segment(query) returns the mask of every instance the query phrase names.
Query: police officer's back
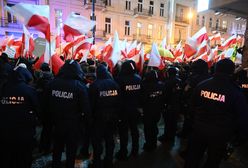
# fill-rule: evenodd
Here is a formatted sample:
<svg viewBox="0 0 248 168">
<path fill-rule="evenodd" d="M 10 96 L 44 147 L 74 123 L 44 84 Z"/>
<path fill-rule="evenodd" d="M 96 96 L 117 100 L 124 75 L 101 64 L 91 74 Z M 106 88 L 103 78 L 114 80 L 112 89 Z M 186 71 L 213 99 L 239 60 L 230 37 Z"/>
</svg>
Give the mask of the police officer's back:
<svg viewBox="0 0 248 168">
<path fill-rule="evenodd" d="M 164 97 L 165 92 L 164 89 L 164 84 L 158 80 L 158 75 L 156 71 L 152 70 L 152 71 L 146 73 L 144 79 L 142 83 L 142 105 L 144 113 L 144 127 L 145 141 L 144 147 L 143 147 L 145 151 L 150 151 L 154 150 L 157 146 L 157 136 L 158 132 L 157 123 L 160 119 L 161 113 L 163 112 L 165 105 L 164 107 L 165 102 Z"/>
<path fill-rule="evenodd" d="M 118 117 L 119 107 L 120 102 L 119 97 L 119 88 L 118 84 L 114 81 L 104 65 L 98 65 L 96 73 L 97 77 L 96 81 L 91 84 L 89 89 L 91 108 L 92 106 L 92 122 L 93 138 L 94 160 L 94 166 L 98 168 L 98 167 L 102 167 L 101 160 L 101 155 L 103 150 L 102 143 L 104 139 L 106 146 L 105 150 L 106 152 L 104 162 L 104 166 L 109 168 L 113 167 L 112 166 L 114 147 L 114 138 L 113 136 L 116 129 L 116 125 Z"/>
<path fill-rule="evenodd" d="M 247 103 L 244 96 L 239 88 L 235 85 L 231 79 L 231 75 L 233 74 L 234 70 L 234 64 L 231 60 L 225 59 L 218 62 L 216 66 L 216 71 L 214 77 L 207 80 L 201 83 L 195 90 L 193 94 L 192 101 L 192 106 L 194 110 L 194 119 L 193 132 L 190 140 L 188 154 L 186 162 L 185 168 L 193 168 L 198 167 L 205 150 L 208 150 L 208 157 L 204 167 L 218 168 L 224 154 L 227 142 L 231 140 L 238 133 L 240 137 L 244 138 L 244 136 L 247 136 L 248 110 Z"/>
<path fill-rule="evenodd" d="M 26 73 L 30 73 L 25 67 L 19 66 L 15 68 L 15 70 L 11 72 L 7 82 L 2 89 L 0 108 L 1 109 L 0 128 L 1 140 L 0 138 L 1 152 L 1 157 L 0 161 L 1 167 L 20 168 L 26 168 L 31 167 L 32 157 L 32 151 L 34 143 L 33 137 L 35 133 L 35 128 L 37 117 L 38 110 L 39 105 L 36 91 L 27 84 Z"/>
<path fill-rule="evenodd" d="M 80 67 L 78 63 L 72 60 L 68 60 L 63 66 L 60 71 L 58 75 L 54 80 L 49 83 L 48 88 L 46 92 L 47 98 L 46 106 L 51 114 L 52 122 L 54 126 L 54 133 L 55 135 L 53 157 L 53 166 L 56 167 L 60 165 L 60 161 L 62 152 L 65 144 L 66 148 L 67 159 L 66 166 L 67 168 L 74 167 L 75 158 L 77 146 L 78 141 L 80 133 L 80 126 L 83 117 L 87 117 L 90 108 L 87 89 L 85 85 L 81 82 L 83 75 Z"/>
<path fill-rule="evenodd" d="M 121 106 L 122 108 L 120 116 L 121 122 L 119 123 L 120 143 L 120 150 L 117 154 L 117 158 L 120 159 L 126 159 L 127 152 L 128 136 L 128 129 L 130 128 L 131 133 L 132 137 L 132 150 L 131 155 L 135 156 L 136 155 L 138 154 L 139 142 L 139 134 L 137 126 L 139 117 L 139 112 L 136 108 L 140 107 L 141 93 L 141 82 L 142 82 L 141 78 L 136 72 L 136 66 L 134 61 L 127 61 L 122 64 L 120 73 L 117 79 L 116 80 L 120 87 L 121 99 Z"/>
<path fill-rule="evenodd" d="M 238 77 L 237 82 L 241 88 L 246 97 L 248 103 L 248 83 L 247 70 L 242 70 L 238 73 Z"/>
</svg>

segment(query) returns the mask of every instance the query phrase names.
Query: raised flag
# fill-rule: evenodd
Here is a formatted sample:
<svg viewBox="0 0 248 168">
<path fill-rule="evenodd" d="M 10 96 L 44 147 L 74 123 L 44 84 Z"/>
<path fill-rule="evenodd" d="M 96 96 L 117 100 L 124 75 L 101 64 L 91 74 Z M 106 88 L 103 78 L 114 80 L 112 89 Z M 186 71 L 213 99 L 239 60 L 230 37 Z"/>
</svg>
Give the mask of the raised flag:
<svg viewBox="0 0 248 168">
<path fill-rule="evenodd" d="M 156 44 L 154 42 L 152 45 L 151 53 L 150 51 L 150 56 L 148 64 L 148 66 L 152 67 L 156 67 L 160 69 L 163 69 L 165 66 L 163 60 L 162 60 L 160 55 Z"/>
<path fill-rule="evenodd" d="M 205 40 L 209 40 L 207 33 L 206 27 L 201 28 L 197 33 L 195 33 L 192 37 L 192 39 L 196 41 L 198 46 L 200 44 Z"/>
<path fill-rule="evenodd" d="M 76 36 L 80 36 L 80 35 L 88 33 L 91 29 L 95 26 L 96 22 L 89 19 L 83 16 L 77 14 L 73 12 L 68 16 L 68 17 L 65 22 L 63 27 L 64 33 L 64 38 L 67 42 L 69 41 L 73 41 L 73 37 Z"/>
<path fill-rule="evenodd" d="M 38 5 L 22 3 L 19 3 L 11 7 L 7 6 L 5 6 L 5 9 L 17 18 L 18 22 L 19 21 L 28 27 L 33 27 L 37 30 L 43 33 L 44 33 L 45 37 L 49 42 L 50 40 L 50 33 L 49 14 L 49 6 L 47 5 Z"/>
</svg>

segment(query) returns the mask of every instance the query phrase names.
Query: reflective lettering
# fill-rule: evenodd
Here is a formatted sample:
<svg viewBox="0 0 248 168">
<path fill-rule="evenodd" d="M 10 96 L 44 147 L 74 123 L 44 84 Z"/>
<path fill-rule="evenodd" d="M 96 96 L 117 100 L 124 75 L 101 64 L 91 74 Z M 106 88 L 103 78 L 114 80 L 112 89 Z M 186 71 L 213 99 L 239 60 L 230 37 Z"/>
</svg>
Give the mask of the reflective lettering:
<svg viewBox="0 0 248 168">
<path fill-rule="evenodd" d="M 200 96 L 205 98 L 208 99 L 216 101 L 223 102 L 224 104 L 225 100 L 225 95 L 223 95 L 221 94 L 208 91 L 201 90 L 200 95 Z"/>
<path fill-rule="evenodd" d="M 131 91 L 138 90 L 142 87 L 140 87 L 140 84 L 139 84 L 135 85 L 126 85 L 125 88 L 126 91 Z"/>
<path fill-rule="evenodd" d="M 52 96 L 60 98 L 69 99 L 73 99 L 73 93 L 72 92 L 60 91 L 56 90 L 52 90 Z"/>
<path fill-rule="evenodd" d="M 108 97 L 117 96 L 118 94 L 117 90 L 108 90 L 104 91 L 100 91 L 99 96 L 102 97 Z"/>
</svg>

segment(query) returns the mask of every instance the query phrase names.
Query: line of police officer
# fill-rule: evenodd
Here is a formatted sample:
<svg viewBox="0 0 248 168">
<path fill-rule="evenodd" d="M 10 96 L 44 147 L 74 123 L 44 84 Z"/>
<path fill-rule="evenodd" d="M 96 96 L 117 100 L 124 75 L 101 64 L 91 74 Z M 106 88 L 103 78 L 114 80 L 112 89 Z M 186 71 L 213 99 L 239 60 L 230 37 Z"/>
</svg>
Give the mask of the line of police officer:
<svg viewBox="0 0 248 168">
<path fill-rule="evenodd" d="M 188 72 L 181 74 L 182 79 L 188 79 L 184 81 L 178 78 L 178 69 L 172 66 L 168 68 L 166 80 L 162 83 L 160 74 L 155 70 L 150 70 L 145 73 L 143 79 L 138 75 L 135 63 L 131 61 L 126 61 L 122 64 L 119 74 L 112 77 L 106 64 L 99 64 L 96 68 L 96 77 L 86 86 L 87 81 L 84 80 L 84 73 L 78 63 L 72 60 L 67 60 L 57 76 L 53 80 L 48 64 L 43 64 L 36 83 L 37 92 L 30 85 L 31 75 L 24 63 L 20 63 L 11 71 L 5 58 L 1 63 L 1 78 L 5 79 L 2 85 L 0 106 L 1 112 L 0 126 L 1 140 L 1 158 L 0 163 L 5 167 L 21 167 L 26 168 L 31 166 L 33 143 L 33 139 L 37 117 L 39 117 L 43 126 L 40 147 L 42 151 L 48 152 L 51 147 L 51 139 L 53 139 L 53 157 L 52 168 L 61 167 L 61 156 L 66 146 L 66 168 L 74 167 L 78 146 L 81 142 L 84 148 L 83 152 L 88 153 L 89 138 L 92 143 L 94 153 L 93 166 L 97 168 L 105 167 L 109 168 L 113 167 L 114 149 L 114 137 L 117 129 L 120 137 L 120 148 L 115 157 L 120 160 L 127 160 L 128 133 L 130 129 L 132 141 L 131 157 L 136 157 L 139 152 L 139 135 L 138 126 L 141 110 L 144 115 L 143 121 L 144 125 L 145 141 L 143 149 L 148 152 L 156 149 L 158 131 L 157 124 L 162 113 L 165 124 L 164 134 L 158 139 L 162 142 L 173 142 L 176 136 L 178 115 L 183 112 L 185 120 L 182 134 L 189 139 L 185 167 L 193 168 L 197 167 L 206 149 L 208 149 L 208 157 L 205 167 L 218 167 L 225 150 L 226 143 L 237 134 L 240 141 L 245 141 L 247 133 L 248 109 L 246 99 L 231 78 L 235 65 L 229 60 L 225 59 L 217 64 L 215 75 L 209 79 L 207 64 L 201 59 L 192 64 L 192 74 L 187 78 Z M 239 75 L 238 81 L 247 93 L 247 75 L 243 71 Z M 101 158 L 103 150 L 102 142 L 105 141 L 105 157 L 103 162 Z M 3 54 L 1 59 L 5 57 Z M 188 101 L 192 97 L 192 101 Z"/>
</svg>

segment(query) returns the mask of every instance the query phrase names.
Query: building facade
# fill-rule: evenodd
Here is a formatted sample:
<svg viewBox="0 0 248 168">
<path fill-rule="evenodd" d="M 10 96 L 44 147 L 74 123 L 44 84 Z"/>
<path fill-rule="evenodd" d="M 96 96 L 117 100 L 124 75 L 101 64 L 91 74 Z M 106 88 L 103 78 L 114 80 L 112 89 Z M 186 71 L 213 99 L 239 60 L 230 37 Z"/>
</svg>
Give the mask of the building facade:
<svg viewBox="0 0 248 168">
<path fill-rule="evenodd" d="M 120 39 L 135 40 L 142 42 L 146 44 L 150 44 L 154 41 L 159 43 L 165 36 L 167 39 L 167 43 L 176 44 L 180 41 L 185 42 L 188 36 L 190 36 L 200 29 L 201 27 L 206 26 L 209 34 L 214 34 L 220 31 L 225 38 L 235 33 L 239 34 L 243 34 L 246 27 L 245 20 L 236 18 L 234 15 L 226 14 L 219 14 L 214 11 L 209 10 L 204 12 L 198 13 L 196 12 L 197 0 L 95 0 L 96 39 L 97 42 L 105 41 L 117 31 Z M 35 4 L 48 5 L 50 6 L 50 18 L 51 30 L 55 32 L 55 28 L 59 26 L 62 28 L 62 23 L 71 12 L 75 12 L 88 18 L 92 18 L 92 0 L 0 0 L 0 36 L 13 34 L 17 37 L 21 36 L 22 32 L 22 26 L 16 19 L 16 18 L 3 9 L 5 5 L 11 6 L 20 2 Z M 30 31 L 36 36 L 42 36 L 42 34 L 31 28 Z"/>
</svg>

